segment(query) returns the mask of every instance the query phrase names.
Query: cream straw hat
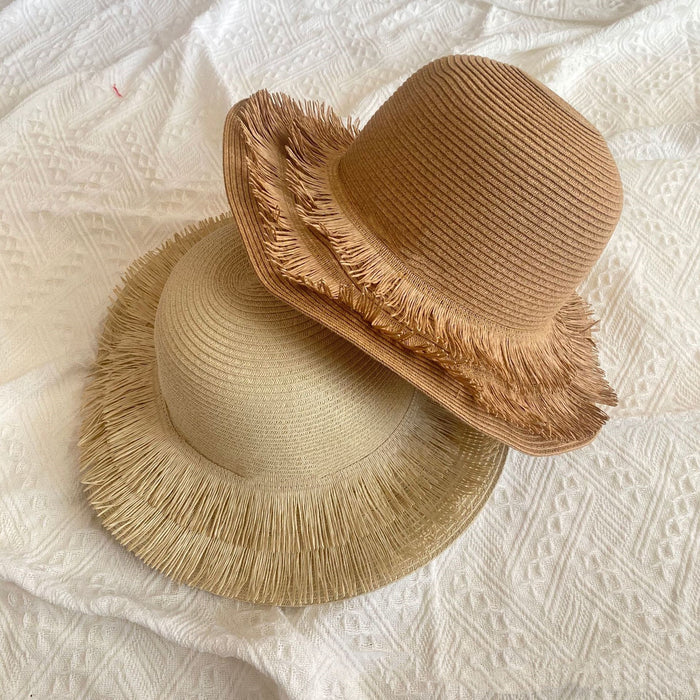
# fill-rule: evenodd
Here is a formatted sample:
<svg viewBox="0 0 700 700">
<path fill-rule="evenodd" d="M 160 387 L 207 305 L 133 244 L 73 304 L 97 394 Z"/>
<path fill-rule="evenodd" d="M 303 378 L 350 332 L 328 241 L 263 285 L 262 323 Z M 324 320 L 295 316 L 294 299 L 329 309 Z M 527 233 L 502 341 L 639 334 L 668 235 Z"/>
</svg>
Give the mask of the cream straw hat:
<svg viewBox="0 0 700 700">
<path fill-rule="evenodd" d="M 144 256 L 130 268 L 108 314 L 92 376 L 85 395 L 81 450 L 82 478 L 89 500 L 110 532 L 142 560 L 178 580 L 222 595 L 260 603 L 296 605 L 329 601 L 366 592 L 405 575 L 430 560 L 463 532 L 491 493 L 507 453 L 506 446 L 473 429 L 354 346 L 269 294 L 253 271 L 232 217 L 205 222 Z"/>
<path fill-rule="evenodd" d="M 598 365 L 589 308 L 576 292 L 611 236 L 622 209 L 622 189 L 618 171 L 602 135 L 564 100 L 518 68 L 481 57 L 456 55 L 438 59 L 411 75 L 360 130 L 351 121 L 345 123 L 328 107 L 261 91 L 233 107 L 225 123 L 224 172 L 230 203 L 258 277 L 273 294 L 346 338 L 469 424 L 523 451 L 536 455 L 562 452 L 590 443 L 608 417 L 598 405 L 614 405 L 617 399 Z"/>
</svg>

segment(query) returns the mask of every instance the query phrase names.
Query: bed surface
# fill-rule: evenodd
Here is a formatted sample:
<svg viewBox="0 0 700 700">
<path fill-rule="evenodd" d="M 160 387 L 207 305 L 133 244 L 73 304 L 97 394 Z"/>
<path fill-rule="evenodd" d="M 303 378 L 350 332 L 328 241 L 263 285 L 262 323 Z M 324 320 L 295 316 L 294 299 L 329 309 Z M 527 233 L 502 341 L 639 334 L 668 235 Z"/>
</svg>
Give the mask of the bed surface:
<svg viewBox="0 0 700 700">
<path fill-rule="evenodd" d="M 697 697 L 700 693 L 700 457 L 700 252 L 699 4 L 680 0 L 600 2 L 499 1 L 274 2 L 186 0 L 73 2 L 12 0 L 0 11 L 0 697 L 18 697 L 453 698 L 464 697 Z M 366 119 L 412 71 L 436 57 L 457 52 L 479 54 L 517 64 L 569 101 L 602 131 L 620 167 L 626 202 L 618 229 L 581 291 L 600 319 L 601 362 L 621 400 L 596 442 L 573 453 L 541 459 L 512 451 L 494 493 L 470 529 L 433 562 L 398 582 L 359 598 L 301 609 L 267 607 L 226 600 L 172 582 L 139 562 L 103 531 L 78 486 L 78 405 L 112 289 L 132 260 L 191 223 L 227 210 L 220 160 L 223 122 L 229 106 L 260 88 L 328 102 L 341 114 Z"/>
</svg>

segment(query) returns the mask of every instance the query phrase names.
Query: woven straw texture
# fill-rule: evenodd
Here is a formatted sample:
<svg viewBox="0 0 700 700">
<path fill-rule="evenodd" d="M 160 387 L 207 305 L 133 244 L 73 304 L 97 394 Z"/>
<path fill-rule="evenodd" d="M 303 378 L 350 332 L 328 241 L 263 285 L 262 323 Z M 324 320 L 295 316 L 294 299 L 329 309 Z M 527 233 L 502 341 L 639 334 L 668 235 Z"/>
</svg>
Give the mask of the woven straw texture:
<svg viewBox="0 0 700 700">
<path fill-rule="evenodd" d="M 207 221 L 138 261 L 130 270 L 107 319 L 93 376 L 86 392 L 82 447 L 82 479 L 90 500 L 108 529 L 147 563 L 177 579 L 224 596 L 267 604 L 302 605 L 349 597 L 389 583 L 426 563 L 466 528 L 493 489 L 508 450 L 505 446 L 471 428 L 355 347 L 269 294 L 254 274 L 234 222 L 226 217 Z"/>
<path fill-rule="evenodd" d="M 363 348 L 470 424 L 528 453 L 543 454 L 562 452 L 590 442 L 608 417 L 597 404 L 615 405 L 616 399 L 598 364 L 589 309 L 575 291 L 603 250 L 618 221 L 623 201 L 618 169 L 601 134 L 561 98 L 517 68 L 485 58 L 458 55 L 435 60 L 414 74 L 382 105 L 361 131 L 350 121 L 344 123 L 329 107 L 316 103 L 299 103 L 283 95 L 260 91 L 231 109 L 225 130 L 224 165 L 230 202 L 259 275 L 270 291 Z"/>
</svg>

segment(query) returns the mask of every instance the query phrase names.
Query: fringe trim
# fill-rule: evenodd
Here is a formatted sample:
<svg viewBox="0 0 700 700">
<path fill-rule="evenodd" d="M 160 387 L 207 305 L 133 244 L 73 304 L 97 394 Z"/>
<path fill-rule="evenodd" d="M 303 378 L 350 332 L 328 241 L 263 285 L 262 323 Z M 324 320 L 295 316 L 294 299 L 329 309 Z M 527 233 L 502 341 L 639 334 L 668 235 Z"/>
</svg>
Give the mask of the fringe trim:
<svg viewBox="0 0 700 700">
<path fill-rule="evenodd" d="M 330 107 L 312 100 L 299 103 L 283 94 L 271 94 L 264 89 L 249 97 L 239 115 L 247 145 L 246 159 L 252 192 L 265 225 L 265 247 L 271 259 L 285 277 L 327 296 L 334 297 L 338 294 L 336 263 L 332 258 L 330 248 L 315 236 L 300 237 L 297 232 L 303 228 L 303 221 L 297 216 L 292 194 L 284 184 L 291 172 L 281 153 L 291 154 L 290 140 L 294 136 L 284 127 L 299 120 L 306 121 L 307 130 L 319 133 L 318 146 L 333 143 L 339 151 L 347 148 L 359 132 L 359 124 L 349 118 L 344 122 Z M 315 143 L 312 139 L 307 146 L 313 150 Z M 304 196 L 302 187 L 298 195 Z"/>
<path fill-rule="evenodd" d="M 155 367 L 154 323 L 160 294 L 174 265 L 200 239 L 231 218 L 223 217 L 207 221 L 148 253 L 128 269 L 107 316 L 96 359 L 83 400 L 83 422 L 80 443 L 81 479 L 89 500 L 109 532 L 147 564 L 180 581 L 222 595 L 268 604 L 299 605 L 343 598 L 389 583 L 428 561 L 461 532 L 491 492 L 507 453 L 505 447 L 469 428 L 421 394 L 416 392 L 415 421 L 409 421 L 381 448 L 343 478 L 287 493 L 249 482 L 209 462 L 180 439 L 163 414 L 154 381 Z"/>
<path fill-rule="evenodd" d="M 434 362 L 464 386 L 482 411 L 545 438 L 576 439 L 583 433 L 597 432 L 608 417 L 596 404 L 615 405 L 617 399 L 598 364 L 597 351 L 591 333 L 593 325 L 590 308 L 576 296 L 557 313 L 547 333 L 507 335 L 467 315 L 449 300 L 433 299 L 415 286 L 406 271 L 392 266 L 340 210 L 329 183 L 330 167 L 357 135 L 357 127 L 346 126 L 330 109 L 314 103 L 300 104 L 285 96 L 256 93 L 242 110 L 241 119 L 248 149 L 246 156 L 254 196 L 265 222 L 265 247 L 280 275 L 348 305 L 389 340 Z M 331 250 L 337 264 L 335 269 L 321 263 L 311 244 L 314 240 Z"/>
<path fill-rule="evenodd" d="M 479 407 L 487 413 L 543 437 L 573 440 L 580 438 L 582 430 L 595 426 L 596 431 L 606 422 L 607 416 L 600 408 L 591 402 L 589 397 L 581 388 L 580 384 L 585 383 L 587 370 L 592 372 L 594 381 L 602 372 L 598 366 L 586 366 L 570 384 L 547 391 L 540 391 L 538 387 L 530 388 L 499 384 L 487 373 L 465 372 L 463 366 L 446 357 L 443 350 L 410 329 L 387 313 L 356 289 L 344 286 L 339 295 L 339 301 L 360 314 L 379 334 L 411 351 L 440 365 L 446 373 L 461 383 Z M 559 424 L 553 425 L 553 419 L 559 420 Z M 581 307 L 585 303 L 579 299 Z"/>
</svg>

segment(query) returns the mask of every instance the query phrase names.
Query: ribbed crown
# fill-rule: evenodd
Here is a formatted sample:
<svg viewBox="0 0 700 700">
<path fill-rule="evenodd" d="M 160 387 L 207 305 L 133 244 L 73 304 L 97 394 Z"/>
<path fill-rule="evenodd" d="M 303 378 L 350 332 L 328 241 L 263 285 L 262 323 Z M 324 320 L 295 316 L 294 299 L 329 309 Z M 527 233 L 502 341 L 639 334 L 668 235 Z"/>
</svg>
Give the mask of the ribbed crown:
<svg viewBox="0 0 700 700">
<path fill-rule="evenodd" d="M 347 213 L 418 280 L 427 296 L 447 297 L 472 314 L 504 327 L 530 330 L 543 327 L 564 304 L 598 258 L 613 231 L 622 209 L 622 188 L 617 168 L 602 135 L 564 100 L 518 68 L 481 57 L 459 55 L 438 59 L 415 73 L 380 107 L 337 163 L 337 182 L 351 211 Z"/>
<path fill-rule="evenodd" d="M 388 440 L 406 414 L 414 393 L 413 387 L 355 347 L 269 294 L 255 275 L 234 226 L 228 225 L 199 242 L 183 256 L 170 274 L 158 304 L 155 326 L 155 343 L 159 386 L 172 424 L 183 439 L 201 455 L 240 476 L 280 488 L 318 483 L 319 478 L 353 466 Z"/>
</svg>

